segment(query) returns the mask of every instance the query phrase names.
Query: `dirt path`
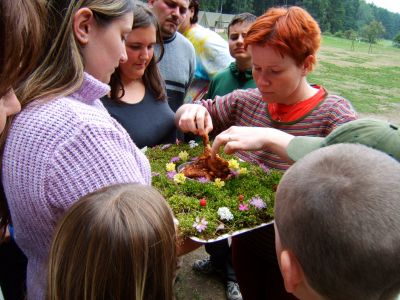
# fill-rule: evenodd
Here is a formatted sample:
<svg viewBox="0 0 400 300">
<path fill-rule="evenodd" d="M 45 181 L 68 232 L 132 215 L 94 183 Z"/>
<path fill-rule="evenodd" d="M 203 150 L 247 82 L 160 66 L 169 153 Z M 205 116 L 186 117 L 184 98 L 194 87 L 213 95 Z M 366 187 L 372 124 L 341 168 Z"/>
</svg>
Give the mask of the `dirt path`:
<svg viewBox="0 0 400 300">
<path fill-rule="evenodd" d="M 182 268 L 180 269 L 179 278 L 175 285 L 176 299 L 179 300 L 226 300 L 224 285 L 221 280 L 217 275 L 205 275 L 194 272 L 191 268 L 192 263 L 197 259 L 202 259 L 208 257 L 208 254 L 205 252 L 204 247 L 200 247 L 200 248 L 184 256 L 183 259 L 184 259 Z"/>
</svg>

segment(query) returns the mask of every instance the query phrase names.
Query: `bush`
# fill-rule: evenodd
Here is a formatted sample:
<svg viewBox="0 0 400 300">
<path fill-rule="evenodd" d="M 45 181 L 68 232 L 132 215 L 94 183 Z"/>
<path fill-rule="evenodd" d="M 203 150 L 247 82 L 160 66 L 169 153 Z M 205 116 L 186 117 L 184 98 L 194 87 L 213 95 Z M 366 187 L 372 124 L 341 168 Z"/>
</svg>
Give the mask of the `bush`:
<svg viewBox="0 0 400 300">
<path fill-rule="evenodd" d="M 339 31 L 335 32 L 334 36 L 336 37 L 343 38 L 344 38 L 344 35 L 342 31 Z"/>
<path fill-rule="evenodd" d="M 393 40 L 393 45 L 396 47 L 400 48 L 400 34 L 399 32 Z"/>
</svg>

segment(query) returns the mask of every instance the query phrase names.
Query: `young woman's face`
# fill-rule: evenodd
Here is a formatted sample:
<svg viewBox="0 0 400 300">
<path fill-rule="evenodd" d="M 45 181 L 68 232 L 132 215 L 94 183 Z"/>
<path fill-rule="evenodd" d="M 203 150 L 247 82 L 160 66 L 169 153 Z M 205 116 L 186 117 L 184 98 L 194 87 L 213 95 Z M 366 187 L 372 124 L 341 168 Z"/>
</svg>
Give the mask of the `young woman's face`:
<svg viewBox="0 0 400 300">
<path fill-rule="evenodd" d="M 244 39 L 251 25 L 250 23 L 240 22 L 242 23 L 237 23 L 233 25 L 229 28 L 229 40 L 228 38 L 229 49 L 231 56 L 235 58 L 236 60 L 247 61 L 251 60 L 251 55 L 248 48 L 247 51 L 244 46 Z"/>
<path fill-rule="evenodd" d="M 6 94 L 0 98 L 0 134 L 4 129 L 7 117 L 15 114 L 19 112 L 21 109 L 20 103 L 17 98 L 15 94 L 13 89 L 12 89 Z"/>
<path fill-rule="evenodd" d="M 253 76 L 257 86 L 262 96 L 263 101 L 271 103 L 293 104 L 292 101 L 301 88 L 307 73 L 304 69 L 304 66 L 298 66 L 294 60 L 294 59 L 286 55 L 283 56 L 270 46 L 262 46 L 254 44 L 249 46 L 252 55 L 253 67 Z"/>
<path fill-rule="evenodd" d="M 120 64 L 120 68 L 121 76 L 123 80 L 136 80 L 142 77 L 146 69 L 154 55 L 154 46 L 156 42 L 156 29 L 153 25 L 149 25 L 151 26 L 141 28 L 137 28 L 133 30 L 128 36 L 126 42 L 127 61 Z"/>
<path fill-rule="evenodd" d="M 92 26 L 92 30 L 88 36 L 88 41 L 82 50 L 85 67 L 85 71 L 104 83 L 109 83 L 111 75 L 119 65 L 120 62 L 124 62 L 127 60 L 127 56 L 125 46 L 125 41 L 132 28 L 133 18 L 133 13 L 128 13 L 105 26 L 101 26 L 96 23 Z"/>
</svg>

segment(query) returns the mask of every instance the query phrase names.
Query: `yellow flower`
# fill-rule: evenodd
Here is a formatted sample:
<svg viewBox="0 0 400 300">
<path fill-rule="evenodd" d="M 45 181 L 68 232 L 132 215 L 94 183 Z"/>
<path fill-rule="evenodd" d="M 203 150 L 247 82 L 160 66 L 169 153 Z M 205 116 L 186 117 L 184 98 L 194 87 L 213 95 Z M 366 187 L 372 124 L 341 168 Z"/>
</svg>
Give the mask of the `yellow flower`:
<svg viewBox="0 0 400 300">
<path fill-rule="evenodd" d="M 240 168 L 239 163 L 236 159 L 231 159 L 227 162 L 229 163 L 229 168 L 236 170 Z"/>
<path fill-rule="evenodd" d="M 225 184 L 226 183 L 219 178 L 216 178 L 214 182 L 215 186 L 218 188 L 222 188 Z"/>
<path fill-rule="evenodd" d="M 169 162 L 171 163 L 167 163 L 166 166 L 166 168 L 167 172 L 174 171 L 175 171 L 175 167 L 176 167 L 175 163 Z"/>
<path fill-rule="evenodd" d="M 173 178 L 174 182 L 178 183 L 176 184 L 181 184 L 185 182 L 186 178 L 184 174 L 182 173 L 177 173 Z"/>
<path fill-rule="evenodd" d="M 180 159 L 185 162 L 186 161 L 188 160 L 189 156 L 188 152 L 186 151 L 181 151 L 178 156 L 179 156 Z"/>
<path fill-rule="evenodd" d="M 243 167 L 239 169 L 239 174 L 247 174 L 248 172 L 247 168 Z"/>
</svg>

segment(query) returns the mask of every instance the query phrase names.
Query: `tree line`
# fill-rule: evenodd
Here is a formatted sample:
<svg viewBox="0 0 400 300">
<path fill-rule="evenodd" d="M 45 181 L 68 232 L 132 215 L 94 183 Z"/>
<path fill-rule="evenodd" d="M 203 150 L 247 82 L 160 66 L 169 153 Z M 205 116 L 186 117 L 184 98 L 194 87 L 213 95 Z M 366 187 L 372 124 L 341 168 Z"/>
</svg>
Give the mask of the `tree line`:
<svg viewBox="0 0 400 300">
<path fill-rule="evenodd" d="M 361 33 L 366 29 L 364 28 L 374 22 L 381 23 L 384 29 L 382 35 L 383 38 L 392 40 L 396 35 L 400 33 L 400 14 L 391 12 L 386 9 L 378 7 L 373 4 L 366 3 L 365 0 L 204 0 L 200 2 L 200 9 L 205 11 L 220 12 L 230 14 L 235 14 L 243 12 L 250 12 L 258 16 L 262 14 L 269 8 L 275 6 L 289 6 L 296 5 L 305 8 L 318 22 L 323 32 L 335 34 L 335 33 L 354 32 Z"/>
</svg>

